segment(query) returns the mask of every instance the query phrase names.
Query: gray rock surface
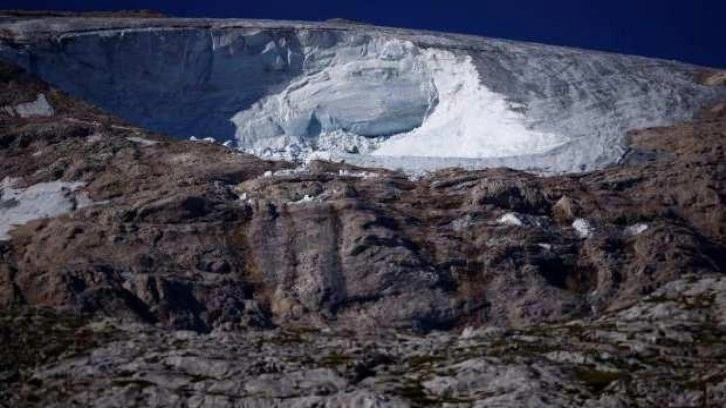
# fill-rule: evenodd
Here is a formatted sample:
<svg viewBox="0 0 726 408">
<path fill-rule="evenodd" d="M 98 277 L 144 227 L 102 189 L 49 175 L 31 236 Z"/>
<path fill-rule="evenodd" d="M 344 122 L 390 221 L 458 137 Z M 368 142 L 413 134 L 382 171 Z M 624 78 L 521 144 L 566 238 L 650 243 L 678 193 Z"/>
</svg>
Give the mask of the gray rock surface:
<svg viewBox="0 0 726 408">
<path fill-rule="evenodd" d="M 36 366 L 27 366 L 0 390 L 0 395 L 13 406 L 183 406 L 216 407 L 261 406 L 300 407 L 323 406 L 388 407 L 423 406 L 634 406 L 677 403 L 684 406 L 720 406 L 726 403 L 726 336 L 726 326 L 721 319 L 726 312 L 726 279 L 719 275 L 673 281 L 632 307 L 594 319 L 572 321 L 565 324 L 535 325 L 516 330 L 489 328 L 468 329 L 465 336 L 437 331 L 421 337 L 387 330 L 361 335 L 307 329 L 252 331 L 216 330 L 208 334 L 162 330 L 145 325 L 123 324 L 110 320 L 85 323 L 65 333 L 40 322 L 34 315 L 61 321 L 65 317 L 28 309 L 16 318 L 10 310 L 2 311 L 0 333 L 11 333 L 21 328 L 11 326 L 13 319 L 24 318 L 45 332 L 46 347 L 82 337 L 98 339 L 96 344 L 53 357 Z M 9 347 L 22 346 L 17 339 L 4 338 Z"/>
</svg>

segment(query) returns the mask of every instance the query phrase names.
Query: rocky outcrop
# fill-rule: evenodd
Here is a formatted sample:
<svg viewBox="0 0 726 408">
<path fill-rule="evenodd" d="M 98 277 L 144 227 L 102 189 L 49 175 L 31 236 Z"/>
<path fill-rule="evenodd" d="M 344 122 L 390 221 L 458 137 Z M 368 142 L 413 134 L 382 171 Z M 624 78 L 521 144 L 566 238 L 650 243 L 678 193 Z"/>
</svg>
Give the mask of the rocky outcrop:
<svg viewBox="0 0 726 408">
<path fill-rule="evenodd" d="M 712 71 L 702 75 L 701 80 L 702 83 L 709 86 L 722 86 L 726 85 L 726 71 Z"/>
<path fill-rule="evenodd" d="M 690 276 L 672 282 L 628 308 L 590 320 L 574 320 L 564 324 L 536 325 L 516 330 L 493 326 L 432 333 L 422 337 L 383 329 L 369 335 L 314 330 L 216 331 L 209 334 L 160 330 L 147 325 L 120 324 L 116 321 L 91 322 L 42 309 L 0 311 L 1 356 L 12 368 L 0 366 L 0 397 L 11 406 L 192 406 L 211 407 L 258 406 L 303 407 L 318 406 L 385 407 L 436 406 L 566 406 L 611 407 L 679 404 L 683 406 L 721 406 L 726 403 L 726 382 L 724 360 L 726 332 L 726 280 L 722 275 Z M 27 337 L 27 333 L 43 333 L 43 341 Z M 25 352 L 29 348 L 43 352 L 45 357 Z"/>
</svg>

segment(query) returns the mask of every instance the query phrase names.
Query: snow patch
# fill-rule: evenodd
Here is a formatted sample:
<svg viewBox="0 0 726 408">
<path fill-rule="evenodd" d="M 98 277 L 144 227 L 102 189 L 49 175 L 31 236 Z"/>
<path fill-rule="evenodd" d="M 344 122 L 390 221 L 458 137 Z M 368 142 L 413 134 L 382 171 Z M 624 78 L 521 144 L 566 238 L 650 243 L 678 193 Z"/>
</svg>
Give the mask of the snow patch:
<svg viewBox="0 0 726 408">
<path fill-rule="evenodd" d="M 294 205 L 299 205 L 304 204 L 317 203 L 322 202 L 322 198 L 315 196 L 311 196 L 306 194 L 304 197 L 296 201 L 292 201 L 287 204 Z"/>
<path fill-rule="evenodd" d="M 640 234 L 644 232 L 648 229 L 649 229 L 649 225 L 644 223 L 639 223 L 629 226 L 623 230 L 623 234 L 628 237 L 632 237 Z"/>
<path fill-rule="evenodd" d="M 572 228 L 574 228 L 577 234 L 581 239 L 585 239 L 590 237 L 594 234 L 595 228 L 591 222 L 585 219 L 581 218 L 576 218 L 572 224 Z"/>
<path fill-rule="evenodd" d="M 250 197 L 248 193 L 243 191 L 238 191 L 238 197 L 239 201 L 245 204 L 250 205 L 254 205 L 255 201 L 254 199 Z"/>
<path fill-rule="evenodd" d="M 16 180 L 5 178 L 0 184 L 0 240 L 10 239 L 9 232 L 15 227 L 37 219 L 57 216 L 92 204 L 91 200 L 83 193 L 76 193 L 76 190 L 85 184 L 81 182 L 65 182 L 59 181 L 40 183 L 24 188 L 13 188 Z"/>
<path fill-rule="evenodd" d="M 549 219 L 546 217 L 527 215 L 529 214 L 520 214 L 518 213 L 510 212 L 505 214 L 498 218 L 496 222 L 501 225 L 506 225 L 520 227 L 546 227 L 549 223 Z"/>
<path fill-rule="evenodd" d="M 299 166 L 295 168 L 289 169 L 283 169 L 275 171 L 274 171 L 272 175 L 278 177 L 292 177 L 297 176 L 303 173 L 307 173 L 308 171 L 307 167 L 303 165 L 304 166 Z"/>
<path fill-rule="evenodd" d="M 347 177 L 367 179 L 380 177 L 378 173 L 369 171 L 354 171 L 346 169 L 342 169 L 337 173 L 341 177 Z"/>
<path fill-rule="evenodd" d="M 89 144 L 97 143 L 105 138 L 105 135 L 104 135 L 100 133 L 94 133 L 86 138 L 86 142 Z"/>
<path fill-rule="evenodd" d="M 260 177 L 291 177 L 306 173 L 309 171 L 306 163 L 302 165 L 291 169 L 282 169 L 274 171 L 268 170 L 263 173 Z"/>
<path fill-rule="evenodd" d="M 41 117 L 48 117 L 52 116 L 56 113 L 44 94 L 38 94 L 38 95 L 35 101 L 19 104 L 14 107 L 8 106 L 4 106 L 2 109 L 8 114 L 12 116 L 18 115 L 22 118 Z"/>
<path fill-rule="evenodd" d="M 152 146 L 158 144 L 159 142 L 157 141 L 135 136 L 131 136 L 126 138 L 128 140 L 135 143 L 139 144 L 143 146 Z"/>
<path fill-rule="evenodd" d="M 216 143 L 216 139 L 212 137 L 197 138 L 196 136 L 190 136 L 189 139 L 189 141 L 195 142 L 208 143 Z"/>
<path fill-rule="evenodd" d="M 513 213 L 507 213 L 500 217 L 497 221 L 498 224 L 516 226 L 524 226 L 524 221 L 517 216 L 517 214 Z"/>
<path fill-rule="evenodd" d="M 275 171 L 265 171 L 261 177 L 292 177 L 301 175 L 309 172 L 308 163 L 305 163 L 300 166 L 290 169 L 283 169 Z M 336 172 L 326 172 L 325 174 L 342 177 L 369 179 L 381 177 L 378 173 L 373 171 L 358 171 L 346 169 L 341 169 Z"/>
</svg>

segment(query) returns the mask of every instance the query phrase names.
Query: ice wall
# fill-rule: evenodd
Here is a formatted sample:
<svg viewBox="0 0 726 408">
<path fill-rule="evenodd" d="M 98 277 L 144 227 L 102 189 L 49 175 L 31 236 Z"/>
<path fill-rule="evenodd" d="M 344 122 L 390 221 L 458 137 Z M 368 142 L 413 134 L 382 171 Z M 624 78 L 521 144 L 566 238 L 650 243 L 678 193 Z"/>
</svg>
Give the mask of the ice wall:
<svg viewBox="0 0 726 408">
<path fill-rule="evenodd" d="M 257 154 L 274 155 L 291 158 L 323 148 L 330 151 L 354 150 L 366 153 L 387 136 L 409 131 L 421 125 L 427 114 L 436 103 L 438 95 L 429 70 L 421 56 L 420 50 L 410 42 L 387 38 L 377 38 L 342 34 L 328 42 L 310 41 L 309 36 L 303 36 L 306 56 L 303 73 L 279 92 L 267 96 L 251 107 L 236 114 L 232 119 L 237 128 L 235 136 L 238 146 Z"/>
<path fill-rule="evenodd" d="M 261 156 L 302 160 L 310 156 L 340 158 L 359 164 L 422 170 L 456 165 L 473 168 L 499 166 L 554 172 L 578 171 L 601 168 L 617 163 L 625 152 L 624 135 L 628 129 L 672 123 L 690 118 L 703 104 L 726 95 L 722 88 L 701 86 L 692 80 L 698 68 L 667 61 L 481 38 L 353 25 L 235 20 L 209 20 L 55 19 L 51 20 L 0 20 L 0 26 L 8 35 L 0 43 L 0 56 L 22 65 L 58 87 L 147 128 L 180 137 L 212 137 Z"/>
</svg>

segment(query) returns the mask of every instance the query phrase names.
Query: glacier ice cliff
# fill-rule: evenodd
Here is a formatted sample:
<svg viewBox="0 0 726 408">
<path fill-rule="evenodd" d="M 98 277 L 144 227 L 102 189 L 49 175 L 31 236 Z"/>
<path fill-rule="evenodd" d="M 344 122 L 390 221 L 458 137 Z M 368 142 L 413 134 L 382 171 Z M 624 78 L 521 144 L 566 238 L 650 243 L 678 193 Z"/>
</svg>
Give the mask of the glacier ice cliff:
<svg viewBox="0 0 726 408">
<path fill-rule="evenodd" d="M 79 96 L 138 125 L 182 138 L 209 136 L 260 156 L 301 160 L 312 157 L 338 158 L 357 164 L 401 168 L 413 171 L 452 166 L 472 168 L 502 166 L 546 172 L 571 172 L 603 168 L 617 163 L 627 150 L 626 133 L 630 129 L 669 124 L 690 118 L 703 104 L 726 94 L 723 89 L 699 85 L 693 80 L 700 68 L 675 62 L 478 37 L 336 23 L 310 23 L 239 20 L 71 18 L 35 19 L 1 19 L 0 57 L 19 64 L 74 96 Z"/>
</svg>

